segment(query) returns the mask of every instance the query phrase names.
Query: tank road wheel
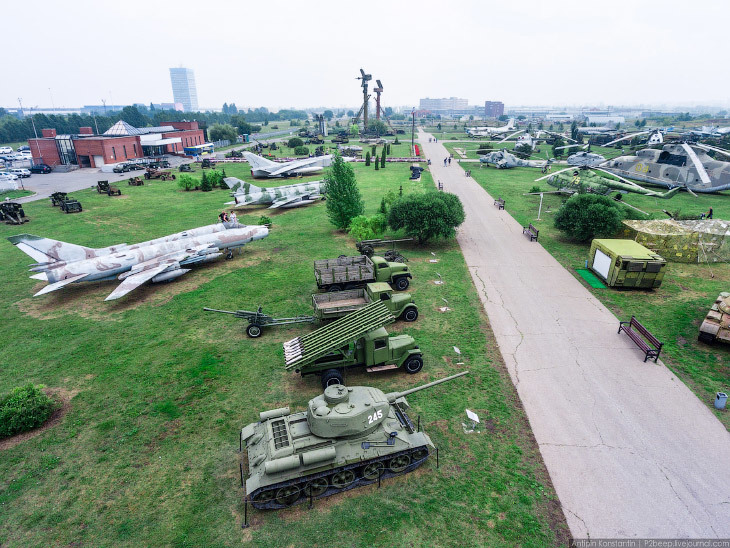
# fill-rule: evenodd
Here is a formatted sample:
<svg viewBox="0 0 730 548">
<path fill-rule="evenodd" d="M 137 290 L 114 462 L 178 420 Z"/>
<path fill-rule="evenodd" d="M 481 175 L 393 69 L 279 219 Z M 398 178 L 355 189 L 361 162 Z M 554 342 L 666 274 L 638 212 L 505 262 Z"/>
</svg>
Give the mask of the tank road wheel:
<svg viewBox="0 0 730 548">
<path fill-rule="evenodd" d="M 389 468 L 392 472 L 397 473 L 404 471 L 411 463 L 411 457 L 405 453 L 404 455 L 400 455 L 393 458 L 389 461 Z"/>
<path fill-rule="evenodd" d="M 303 490 L 304 494 L 309 497 L 311 491 L 311 496 L 315 498 L 320 496 L 326 492 L 329 486 L 328 480 L 325 476 L 321 478 L 317 478 L 310 481 L 306 484 Z"/>
<path fill-rule="evenodd" d="M 419 462 L 425 459 L 428 455 L 429 454 L 427 449 L 425 448 L 419 448 L 412 453 L 412 460 L 415 462 Z"/>
<path fill-rule="evenodd" d="M 334 474 L 331 481 L 333 487 L 340 489 L 346 488 L 354 482 L 356 478 L 355 473 L 351 470 L 342 470 Z"/>
<path fill-rule="evenodd" d="M 404 364 L 404 368 L 406 372 L 410 374 L 414 374 L 418 372 L 422 369 L 423 365 L 423 358 L 419 355 L 413 355 L 408 358 Z"/>
<path fill-rule="evenodd" d="M 276 502 L 281 505 L 287 507 L 292 505 L 298 499 L 300 495 L 300 490 L 298 486 L 293 485 L 281 487 L 276 493 Z"/>
<path fill-rule="evenodd" d="M 402 315 L 403 320 L 407 322 L 411 322 L 415 321 L 418 317 L 418 310 L 415 308 L 407 308 Z"/>
<path fill-rule="evenodd" d="M 410 283 L 408 278 L 404 276 L 397 278 L 394 282 L 395 288 L 400 291 L 402 291 L 408 288 Z"/>
<path fill-rule="evenodd" d="M 329 292 L 337 292 L 342 290 L 341 286 L 336 284 L 332 284 L 334 285 L 330 285 L 327 290 Z"/>
<path fill-rule="evenodd" d="M 368 464 L 364 467 L 362 471 L 362 475 L 365 479 L 370 480 L 375 480 L 382 475 L 385 469 L 385 466 L 383 462 L 373 462 Z"/>
<path fill-rule="evenodd" d="M 321 383 L 324 390 L 329 386 L 340 384 L 344 384 L 344 379 L 340 371 L 335 369 L 331 369 L 324 372 L 321 377 Z"/>
<path fill-rule="evenodd" d="M 260 326 L 256 324 L 249 324 L 246 330 L 248 336 L 252 338 L 257 338 L 261 336 L 262 332 L 262 330 Z"/>
<path fill-rule="evenodd" d="M 252 497 L 253 502 L 257 504 L 263 505 L 271 502 L 274 498 L 275 492 L 272 490 L 266 490 L 259 493 Z"/>
</svg>

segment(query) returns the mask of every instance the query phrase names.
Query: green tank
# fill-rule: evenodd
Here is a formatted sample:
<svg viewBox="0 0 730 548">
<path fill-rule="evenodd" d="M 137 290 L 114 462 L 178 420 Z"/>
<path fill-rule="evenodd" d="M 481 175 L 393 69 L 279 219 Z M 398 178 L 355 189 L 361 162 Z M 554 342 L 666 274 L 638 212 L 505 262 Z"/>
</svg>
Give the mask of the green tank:
<svg viewBox="0 0 730 548">
<path fill-rule="evenodd" d="M 288 407 L 262 412 L 258 422 L 247 425 L 241 432 L 244 461 L 247 465 L 245 491 L 253 506 L 260 509 L 284 508 L 310 498 L 322 498 L 357 487 L 373 483 L 379 479 L 410 472 L 425 462 L 434 447 L 429 437 L 417 428 L 406 413 L 409 406 L 404 396 L 467 375 L 466 371 L 403 392 L 385 393 L 373 387 L 347 387 L 340 384 L 328 386 L 322 394 L 310 400 L 306 411 L 291 413 Z"/>
</svg>

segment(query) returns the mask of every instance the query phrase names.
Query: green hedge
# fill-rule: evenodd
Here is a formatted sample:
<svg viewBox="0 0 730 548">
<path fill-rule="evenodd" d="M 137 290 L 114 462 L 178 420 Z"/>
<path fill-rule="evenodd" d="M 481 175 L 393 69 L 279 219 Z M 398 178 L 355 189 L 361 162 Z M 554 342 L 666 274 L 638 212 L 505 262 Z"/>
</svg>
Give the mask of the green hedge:
<svg viewBox="0 0 730 548">
<path fill-rule="evenodd" d="M 5 438 L 35 428 L 48 420 L 58 405 L 42 391 L 42 387 L 30 384 L 20 387 L 14 388 L 0 399 L 0 439 Z"/>
</svg>

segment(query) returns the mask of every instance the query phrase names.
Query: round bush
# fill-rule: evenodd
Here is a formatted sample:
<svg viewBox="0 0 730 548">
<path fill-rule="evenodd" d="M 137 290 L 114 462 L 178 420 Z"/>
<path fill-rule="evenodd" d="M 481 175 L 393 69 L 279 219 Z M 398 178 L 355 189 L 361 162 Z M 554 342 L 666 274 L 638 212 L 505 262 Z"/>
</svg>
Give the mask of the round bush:
<svg viewBox="0 0 730 548">
<path fill-rule="evenodd" d="M 554 221 L 555 227 L 567 234 L 570 238 L 582 242 L 587 242 L 598 236 L 605 236 L 609 237 L 614 235 L 621 229 L 621 221 L 627 217 L 622 207 L 608 197 L 591 194 L 576 194 L 566 201 L 556 214 Z"/>
<path fill-rule="evenodd" d="M 49 419 L 58 405 L 42 391 L 42 387 L 30 384 L 20 387 L 14 388 L 0 399 L 0 438 L 8 437 L 34 428 L 39 426 Z"/>
<path fill-rule="evenodd" d="M 296 148 L 304 145 L 304 143 L 302 139 L 297 137 L 293 137 L 288 140 L 287 145 L 290 148 Z"/>
<path fill-rule="evenodd" d="M 298 146 L 294 149 L 294 153 L 297 155 L 309 155 L 309 150 L 307 147 L 303 146 Z"/>
</svg>

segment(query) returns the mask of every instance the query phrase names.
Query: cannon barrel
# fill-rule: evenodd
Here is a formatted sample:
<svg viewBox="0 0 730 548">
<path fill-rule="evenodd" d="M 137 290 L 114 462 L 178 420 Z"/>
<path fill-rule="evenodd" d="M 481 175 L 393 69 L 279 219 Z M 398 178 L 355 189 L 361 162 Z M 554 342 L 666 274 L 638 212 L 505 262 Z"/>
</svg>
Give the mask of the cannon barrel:
<svg viewBox="0 0 730 548">
<path fill-rule="evenodd" d="M 429 388 L 442 383 L 450 381 L 457 378 L 465 375 L 469 373 L 469 371 L 464 371 L 454 375 L 441 379 L 431 382 L 421 386 L 417 387 L 401 392 L 395 392 L 387 394 L 386 396 L 389 402 L 389 403 L 393 403 L 398 398 L 406 396 L 415 392 Z"/>
<path fill-rule="evenodd" d="M 231 311 L 223 310 L 208 308 L 207 307 L 202 310 L 207 311 L 222 313 L 234 315 L 238 313 L 235 311 Z"/>
</svg>

